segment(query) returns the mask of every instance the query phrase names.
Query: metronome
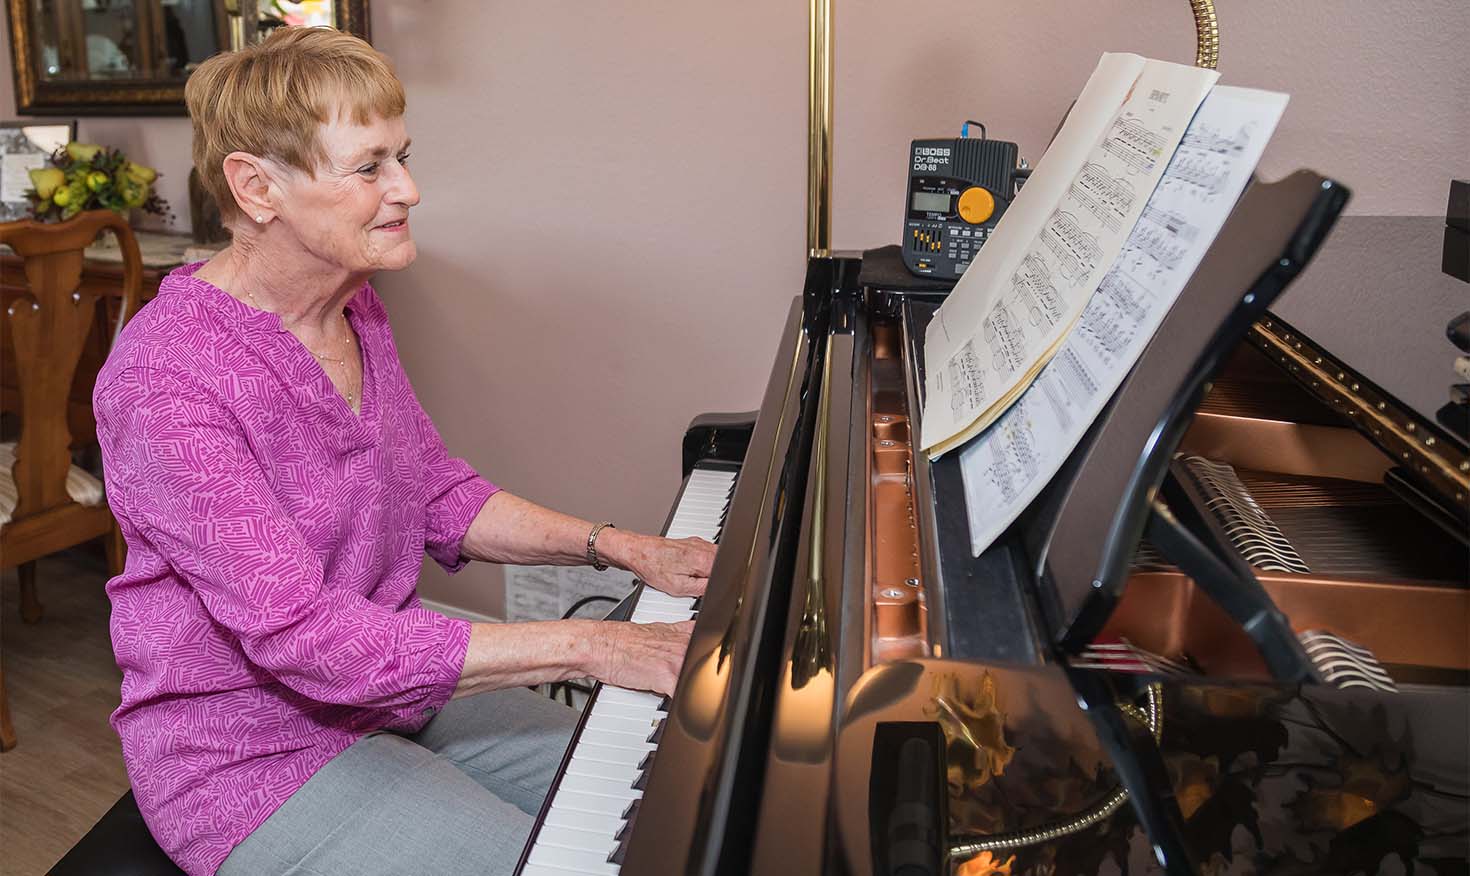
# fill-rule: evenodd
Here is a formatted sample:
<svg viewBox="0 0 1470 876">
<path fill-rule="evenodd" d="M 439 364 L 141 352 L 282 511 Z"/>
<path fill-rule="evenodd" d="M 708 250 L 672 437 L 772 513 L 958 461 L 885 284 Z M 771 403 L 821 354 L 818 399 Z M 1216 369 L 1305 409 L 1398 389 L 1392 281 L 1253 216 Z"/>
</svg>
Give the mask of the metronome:
<svg viewBox="0 0 1470 876">
<path fill-rule="evenodd" d="M 966 122 L 965 134 L 972 123 L 982 130 L 979 138 L 913 140 L 911 144 L 902 253 L 905 266 L 916 275 L 950 279 L 959 278 L 987 239 L 1015 195 L 1017 184 L 1025 175 L 1017 143 L 986 138 L 983 124 Z"/>
</svg>

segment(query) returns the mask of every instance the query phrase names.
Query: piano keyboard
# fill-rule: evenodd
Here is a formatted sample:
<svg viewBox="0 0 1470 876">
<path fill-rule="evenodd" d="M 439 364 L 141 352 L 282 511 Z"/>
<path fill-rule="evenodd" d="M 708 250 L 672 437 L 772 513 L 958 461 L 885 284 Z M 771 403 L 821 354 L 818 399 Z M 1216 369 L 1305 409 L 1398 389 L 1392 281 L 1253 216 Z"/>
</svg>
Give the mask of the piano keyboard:
<svg viewBox="0 0 1470 876">
<path fill-rule="evenodd" d="M 552 789 L 520 872 L 521 876 L 567 876 L 571 874 L 618 875 L 667 713 L 668 699 L 654 694 L 597 684 L 573 742 L 563 772 Z M 669 538 L 699 537 L 718 542 L 737 472 L 729 468 L 695 468 L 687 480 L 665 534 Z M 674 597 L 644 586 L 629 620 L 638 623 L 687 621 L 697 616 L 697 600 L 686 597 Z"/>
</svg>

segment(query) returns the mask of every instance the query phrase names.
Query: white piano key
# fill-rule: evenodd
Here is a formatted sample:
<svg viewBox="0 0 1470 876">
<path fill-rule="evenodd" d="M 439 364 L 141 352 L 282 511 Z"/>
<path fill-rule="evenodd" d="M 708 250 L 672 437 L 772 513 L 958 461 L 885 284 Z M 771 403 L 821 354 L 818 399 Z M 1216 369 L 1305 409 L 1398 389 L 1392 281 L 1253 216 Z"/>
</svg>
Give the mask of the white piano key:
<svg viewBox="0 0 1470 876">
<path fill-rule="evenodd" d="M 569 870 L 558 867 L 554 867 L 543 864 L 533 864 L 528 862 L 520 872 L 522 876 L 566 876 L 580 871 Z"/>
<path fill-rule="evenodd" d="M 548 827 L 560 829 L 573 829 L 612 837 L 620 830 L 624 822 L 621 817 L 621 812 L 614 816 L 610 816 L 573 810 L 553 804 L 543 823 L 543 831 Z"/>
<path fill-rule="evenodd" d="M 557 807 L 599 815 L 621 818 L 631 801 L 602 795 L 580 793 L 560 786 L 556 796 Z M 563 777 L 564 784 L 567 777 Z"/>
<path fill-rule="evenodd" d="M 724 513 L 724 509 L 711 502 L 709 507 L 692 507 L 683 511 L 671 520 L 669 530 L 665 537 L 675 537 L 672 533 L 677 531 L 694 530 L 695 532 L 708 531 L 710 527 L 719 521 Z M 680 535 L 679 538 L 690 537 L 686 535 Z"/>
<path fill-rule="evenodd" d="M 621 733 L 646 738 L 653 730 L 657 723 L 649 719 L 631 719 L 610 715 L 592 714 L 584 724 L 584 733 L 595 732 L 599 735 L 603 732 Z"/>
<path fill-rule="evenodd" d="M 711 521 L 692 521 L 679 522 L 677 527 L 671 527 L 669 538 L 676 539 L 696 537 L 712 540 L 718 527 Z"/>
<path fill-rule="evenodd" d="M 582 735 L 589 738 L 590 742 L 601 745 L 607 748 L 619 748 L 634 752 L 646 753 L 657 748 L 655 743 L 647 741 L 647 737 L 652 735 L 652 729 L 647 733 L 639 734 L 601 729 L 589 729 Z"/>
<path fill-rule="evenodd" d="M 614 764 L 574 756 L 568 763 L 566 775 L 578 775 L 612 781 L 621 781 L 629 788 L 641 773 L 636 764 Z"/>
<path fill-rule="evenodd" d="M 686 502 L 682 504 L 680 510 L 671 521 L 671 528 L 673 523 L 680 522 L 717 520 L 725 513 L 725 505 L 724 498 L 711 496 L 707 498 L 700 497 L 686 498 Z"/>
<path fill-rule="evenodd" d="M 726 511 L 727 499 L 724 495 L 692 496 L 688 501 L 682 504 L 673 516 L 670 521 L 686 520 L 699 518 L 706 519 L 717 519 Z"/>
<path fill-rule="evenodd" d="M 691 613 L 677 613 L 645 610 L 641 612 L 636 611 L 631 619 L 633 623 L 644 624 L 654 623 L 675 624 L 688 621 L 694 618 Z"/>
<path fill-rule="evenodd" d="M 604 861 L 616 848 L 618 843 L 615 839 L 616 831 L 609 833 L 595 832 L 569 828 L 559 828 L 549 832 L 544 829 L 538 837 L 538 843 L 561 848 L 602 855 Z"/>
<path fill-rule="evenodd" d="M 709 494 L 704 496 L 686 496 L 678 509 L 670 519 L 670 529 L 673 529 L 673 524 L 683 520 L 699 517 L 717 516 L 723 512 L 724 500 L 722 496 Z"/>
<path fill-rule="evenodd" d="M 606 860 L 606 856 L 599 856 L 595 854 L 560 848 L 539 843 L 533 849 L 527 862 L 557 866 L 580 873 L 616 875 L 620 868 Z"/>
<path fill-rule="evenodd" d="M 640 705 L 647 704 L 656 706 L 663 700 L 661 696 L 647 692 L 630 690 L 602 684 L 597 695 L 597 702 L 614 702 L 632 705 Z"/>
<path fill-rule="evenodd" d="M 687 605 L 690 601 L 690 597 L 669 595 L 653 588 L 646 587 L 639 595 L 638 603 L 642 605 L 647 604 L 677 606 Z"/>
<path fill-rule="evenodd" d="M 601 747 L 626 750 L 630 752 L 646 753 L 656 748 L 655 744 L 642 740 L 638 740 L 629 734 L 607 732 L 595 733 L 584 733 L 583 738 L 587 739 L 588 743 L 597 745 Z"/>
<path fill-rule="evenodd" d="M 577 746 L 575 753 L 589 761 L 595 761 L 612 765 L 637 766 L 655 746 L 649 742 L 644 749 L 624 748 L 599 744 L 597 740 L 589 739 L 584 743 Z"/>
<path fill-rule="evenodd" d="M 631 787 L 630 783 L 567 773 L 563 776 L 560 786 L 561 792 L 574 792 L 617 799 L 622 801 L 625 805 L 642 796 L 642 792 Z"/>
<path fill-rule="evenodd" d="M 595 714 L 604 714 L 631 719 L 648 719 L 661 720 L 667 713 L 659 709 L 656 703 L 645 705 L 632 705 L 619 702 L 598 700 L 593 706 Z"/>
<path fill-rule="evenodd" d="M 635 612 L 640 608 L 651 609 L 664 612 L 688 613 L 693 611 L 693 597 L 685 596 L 673 597 L 663 594 L 659 594 L 645 601 L 641 593 L 635 608 Z"/>
<path fill-rule="evenodd" d="M 667 605 L 644 605 L 640 603 L 635 607 L 630 619 L 635 623 L 645 623 L 657 620 L 665 622 L 676 622 L 691 619 L 695 616 L 695 612 L 690 608 L 683 608 Z"/>
<path fill-rule="evenodd" d="M 687 613 L 692 610 L 692 597 L 672 597 L 661 594 L 656 595 L 650 591 L 640 594 L 634 609 L 635 613 L 641 610 L 650 610 L 662 612 Z M 645 599 L 645 595 L 650 598 Z"/>
<path fill-rule="evenodd" d="M 588 713 L 584 721 L 585 732 L 601 729 L 610 732 L 632 733 L 636 734 L 642 732 L 641 727 L 647 726 L 652 719 L 652 714 L 644 715 L 622 715 L 610 710 L 605 710 L 593 708 Z"/>
<path fill-rule="evenodd" d="M 680 611 L 666 608 L 644 607 L 635 608 L 630 620 L 636 624 L 659 623 L 680 623 L 695 619 L 697 613 L 691 610 Z"/>
<path fill-rule="evenodd" d="M 635 612 L 640 609 L 651 609 L 662 612 L 689 613 L 693 611 L 694 598 L 685 596 L 675 597 L 660 594 L 645 601 L 641 594 L 635 608 Z"/>
</svg>

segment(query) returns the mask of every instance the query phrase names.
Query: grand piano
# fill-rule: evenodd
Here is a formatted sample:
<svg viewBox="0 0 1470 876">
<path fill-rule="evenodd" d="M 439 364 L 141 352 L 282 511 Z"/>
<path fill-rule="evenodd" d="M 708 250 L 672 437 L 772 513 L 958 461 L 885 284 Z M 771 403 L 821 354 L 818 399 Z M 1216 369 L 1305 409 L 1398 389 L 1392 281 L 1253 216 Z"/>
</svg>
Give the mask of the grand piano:
<svg viewBox="0 0 1470 876">
<path fill-rule="evenodd" d="M 949 287 L 905 272 L 895 247 L 847 255 L 830 251 L 831 0 L 811 0 L 807 276 L 792 304 L 758 412 L 697 418 L 684 438 L 683 485 L 665 532 L 719 540 L 707 594 L 684 601 L 639 588 L 613 616 L 631 621 L 697 619 L 675 694 L 669 698 L 597 685 L 517 868 L 519 876 L 779 874 L 1026 876 L 1167 873 L 1470 874 L 1470 447 L 1427 412 L 1419 386 L 1387 388 L 1302 329 L 1313 311 L 1339 306 L 1330 293 L 1305 308 L 1278 301 L 1330 236 L 1350 194 L 1343 184 L 1308 171 L 1249 186 L 1146 350 L 1056 477 L 994 545 L 972 557 L 957 452 L 931 463 L 915 446 L 923 415 L 924 331 Z M 1202 67 L 1218 59 L 1219 29 L 1210 0 L 1191 0 Z M 1405 355 L 1381 331 L 1378 358 Z"/>
<path fill-rule="evenodd" d="M 1253 183 L 1134 370 L 1049 487 L 995 546 L 971 557 L 957 453 L 931 464 L 913 445 L 922 414 L 923 330 L 944 294 L 904 275 L 892 250 L 811 259 L 804 293 L 794 301 L 758 413 L 696 421 L 685 438 L 685 490 L 672 515 L 674 534 L 687 534 L 694 518 L 720 544 L 708 592 L 698 605 L 677 605 L 649 590 L 624 608 L 635 620 L 688 611 L 698 618 L 676 693 L 670 700 L 598 687 L 519 868 L 522 875 L 751 873 L 967 874 L 1466 872 L 1470 795 L 1470 523 L 1467 443 L 1348 366 L 1269 309 L 1326 239 L 1348 196 L 1341 184 L 1304 170 L 1273 184 Z"/>
</svg>

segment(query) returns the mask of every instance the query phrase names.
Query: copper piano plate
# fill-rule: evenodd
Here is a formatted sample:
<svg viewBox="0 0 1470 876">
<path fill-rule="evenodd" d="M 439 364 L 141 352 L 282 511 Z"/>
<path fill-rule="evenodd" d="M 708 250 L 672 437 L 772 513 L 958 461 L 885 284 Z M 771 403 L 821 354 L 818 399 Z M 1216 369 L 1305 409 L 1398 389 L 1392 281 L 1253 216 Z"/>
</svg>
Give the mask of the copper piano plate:
<svg viewBox="0 0 1470 876">
<path fill-rule="evenodd" d="M 869 621 L 869 663 L 928 656 L 927 609 L 923 591 L 913 493 L 913 452 L 902 376 L 897 325 L 878 323 L 872 331 L 873 357 L 868 389 L 868 474 L 869 480 L 867 517 L 870 549 L 866 592 Z"/>
<path fill-rule="evenodd" d="M 1242 347 L 1202 405 L 1179 451 L 1234 466 L 1256 505 L 1269 515 L 1311 568 L 1307 574 L 1254 568 L 1256 577 L 1296 631 L 1325 630 L 1365 647 L 1390 668 L 1440 670 L 1462 679 L 1470 669 L 1470 569 L 1465 546 L 1431 522 L 1383 484 L 1393 461 L 1341 418 L 1285 379 L 1253 349 Z M 1266 668 L 1248 637 L 1187 576 L 1165 564 L 1139 564 L 1131 574 L 1123 597 L 1098 639 L 1125 639 L 1150 652 L 1188 660 L 1207 676 L 1265 680 Z"/>
<path fill-rule="evenodd" d="M 1258 571 L 1257 578 L 1297 632 L 1324 629 L 1371 649 L 1382 663 L 1470 672 L 1470 590 L 1402 581 L 1359 581 Z M 1207 676 L 1266 681 L 1270 677 L 1253 643 L 1235 623 L 1185 575 L 1177 571 L 1150 571 L 1131 574 L 1123 598 L 1098 638 L 1103 641 L 1124 638 L 1143 649 L 1172 658 L 1188 658 Z"/>
</svg>

